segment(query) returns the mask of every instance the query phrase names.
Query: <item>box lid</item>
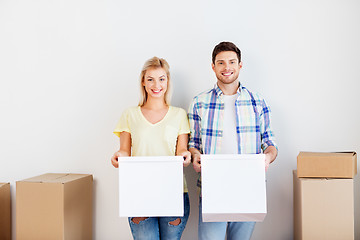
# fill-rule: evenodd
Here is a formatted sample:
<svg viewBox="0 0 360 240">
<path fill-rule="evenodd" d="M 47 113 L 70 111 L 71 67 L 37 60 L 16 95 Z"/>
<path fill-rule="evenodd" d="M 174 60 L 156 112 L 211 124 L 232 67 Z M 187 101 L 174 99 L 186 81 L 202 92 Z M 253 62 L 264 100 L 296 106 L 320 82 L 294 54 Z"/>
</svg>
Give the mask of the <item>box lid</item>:
<svg viewBox="0 0 360 240">
<path fill-rule="evenodd" d="M 30 178 L 22 180 L 21 182 L 29 182 L 48 183 L 65 183 L 73 181 L 84 177 L 91 176 L 93 175 L 85 174 L 81 174 L 61 173 L 48 173 L 46 174 L 45 174 Z"/>
</svg>

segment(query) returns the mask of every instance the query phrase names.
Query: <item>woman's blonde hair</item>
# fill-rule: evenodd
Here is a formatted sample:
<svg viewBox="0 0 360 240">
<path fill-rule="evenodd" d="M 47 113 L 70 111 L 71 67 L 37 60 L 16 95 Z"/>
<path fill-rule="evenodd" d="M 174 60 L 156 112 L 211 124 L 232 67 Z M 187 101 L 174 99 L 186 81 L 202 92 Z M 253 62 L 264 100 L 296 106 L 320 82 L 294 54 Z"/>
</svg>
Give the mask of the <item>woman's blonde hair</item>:
<svg viewBox="0 0 360 240">
<path fill-rule="evenodd" d="M 147 70 L 152 69 L 161 68 L 165 70 L 167 77 L 167 91 L 166 91 L 164 96 L 165 102 L 165 104 L 170 105 L 170 76 L 169 65 L 165 59 L 156 57 L 153 57 L 145 62 L 140 75 L 140 87 L 141 91 L 140 98 L 139 106 L 143 106 L 146 103 L 147 99 L 147 93 L 144 86 L 143 85 L 145 74 Z"/>
</svg>

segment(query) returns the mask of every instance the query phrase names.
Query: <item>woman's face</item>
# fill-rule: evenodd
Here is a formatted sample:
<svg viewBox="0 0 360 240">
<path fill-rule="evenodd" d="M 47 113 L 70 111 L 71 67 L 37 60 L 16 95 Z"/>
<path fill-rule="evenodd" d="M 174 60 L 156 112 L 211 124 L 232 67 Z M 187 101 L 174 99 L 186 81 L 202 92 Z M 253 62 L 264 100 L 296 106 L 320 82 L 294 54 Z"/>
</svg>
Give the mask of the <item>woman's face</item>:
<svg viewBox="0 0 360 240">
<path fill-rule="evenodd" d="M 148 96 L 148 100 L 150 98 L 156 98 L 154 99 L 160 98 L 164 98 L 167 88 L 168 80 L 167 75 L 164 69 L 162 68 L 151 68 L 146 71 L 144 77 L 143 81 L 143 85 Z"/>
</svg>

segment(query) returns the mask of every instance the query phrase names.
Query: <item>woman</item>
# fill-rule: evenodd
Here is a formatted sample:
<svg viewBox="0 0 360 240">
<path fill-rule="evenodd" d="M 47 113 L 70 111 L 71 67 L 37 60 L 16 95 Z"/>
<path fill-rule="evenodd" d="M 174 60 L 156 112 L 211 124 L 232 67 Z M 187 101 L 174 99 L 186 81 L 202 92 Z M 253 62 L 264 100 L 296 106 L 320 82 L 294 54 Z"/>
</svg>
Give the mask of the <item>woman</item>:
<svg viewBox="0 0 360 240">
<path fill-rule="evenodd" d="M 190 164 L 191 154 L 187 149 L 189 129 L 189 125 L 186 112 L 180 108 L 173 107 L 169 105 L 169 97 L 170 77 L 169 66 L 165 59 L 153 57 L 145 63 L 140 76 L 140 86 L 142 95 L 139 106 L 129 108 L 124 111 L 114 131 L 115 134 L 120 137 L 120 150 L 115 153 L 111 160 L 113 166 L 118 168 L 118 157 L 135 156 L 183 156 L 185 168 Z M 129 223 L 133 236 L 135 240 L 154 239 L 180 239 L 188 219 L 190 210 L 189 199 L 185 178 L 184 179 L 184 217 L 135 217 L 129 218 Z"/>
</svg>

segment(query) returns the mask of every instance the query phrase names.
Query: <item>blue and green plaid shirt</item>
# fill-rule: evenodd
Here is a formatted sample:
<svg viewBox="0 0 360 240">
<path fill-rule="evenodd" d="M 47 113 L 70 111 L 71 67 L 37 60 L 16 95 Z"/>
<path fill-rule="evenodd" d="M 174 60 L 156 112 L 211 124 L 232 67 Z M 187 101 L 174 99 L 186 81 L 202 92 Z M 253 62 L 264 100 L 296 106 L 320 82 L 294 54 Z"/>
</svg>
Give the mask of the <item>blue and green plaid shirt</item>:
<svg viewBox="0 0 360 240">
<path fill-rule="evenodd" d="M 274 136 L 270 122 L 270 109 L 263 98 L 259 94 L 253 93 L 240 84 L 238 90 L 238 96 L 235 102 L 236 114 L 236 126 L 238 146 L 237 150 L 238 154 L 258 154 L 265 150 L 269 146 L 276 146 Z M 196 148 L 203 154 L 216 154 L 221 153 L 221 149 L 223 130 L 223 126 L 224 110 L 224 106 L 223 93 L 216 83 L 214 88 L 197 95 L 193 100 L 189 108 L 188 114 L 190 125 L 190 135 L 189 148 Z M 199 178 L 198 185 L 200 188 L 201 183 Z"/>
</svg>

